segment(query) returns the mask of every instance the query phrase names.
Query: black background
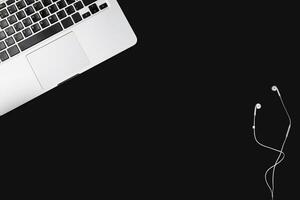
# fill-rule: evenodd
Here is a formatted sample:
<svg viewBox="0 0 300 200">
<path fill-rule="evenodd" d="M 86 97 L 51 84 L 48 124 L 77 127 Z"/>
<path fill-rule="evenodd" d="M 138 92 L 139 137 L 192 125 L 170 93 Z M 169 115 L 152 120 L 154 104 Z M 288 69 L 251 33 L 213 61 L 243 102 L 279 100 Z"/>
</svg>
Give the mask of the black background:
<svg viewBox="0 0 300 200">
<path fill-rule="evenodd" d="M 263 143 L 279 148 L 288 125 L 278 97 L 270 88 L 274 83 L 278 86 L 294 123 L 285 149 L 286 159 L 277 167 L 275 199 L 291 199 L 296 196 L 297 188 L 295 183 L 298 179 L 297 166 L 298 140 L 296 129 L 296 113 L 298 109 L 297 68 L 294 34 L 292 23 L 283 17 L 287 17 L 284 7 L 271 9 L 263 6 L 239 5 L 240 9 L 234 9 L 234 5 L 204 5 L 199 7 L 191 5 L 136 1 L 118 1 L 138 37 L 138 44 L 59 87 L 1 117 L 1 132 L 4 137 L 3 143 L 10 147 L 3 152 L 13 153 L 13 158 L 31 164 L 35 161 L 42 163 L 40 169 L 51 168 L 65 174 L 67 181 L 74 171 L 87 176 L 76 175 L 85 180 L 86 177 L 103 177 L 107 190 L 115 188 L 126 196 L 136 195 L 140 192 L 144 197 L 164 192 L 165 196 L 173 195 L 186 197 L 196 191 L 200 197 L 207 192 L 214 198 L 219 195 L 233 199 L 271 199 L 263 178 L 265 170 L 275 162 L 276 154 L 259 146 L 254 142 L 252 130 L 254 104 L 260 102 L 263 106 L 257 117 L 257 136 Z M 44 176 L 54 176 L 51 171 Z"/>
</svg>

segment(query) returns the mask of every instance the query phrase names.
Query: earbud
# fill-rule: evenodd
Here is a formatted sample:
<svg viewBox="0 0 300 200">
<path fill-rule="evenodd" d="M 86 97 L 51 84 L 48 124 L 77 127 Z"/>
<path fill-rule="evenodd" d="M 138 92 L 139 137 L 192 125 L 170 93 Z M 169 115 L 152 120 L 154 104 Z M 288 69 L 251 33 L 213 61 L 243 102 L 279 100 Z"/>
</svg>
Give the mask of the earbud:
<svg viewBox="0 0 300 200">
<path fill-rule="evenodd" d="M 276 87 L 275 85 L 271 87 L 272 91 L 277 92 L 278 95 L 281 96 L 278 88 L 277 89 L 277 85 Z"/>
<path fill-rule="evenodd" d="M 278 90 L 277 86 L 273 85 L 275 86 L 272 86 L 271 90 L 272 88 L 272 91 L 277 91 Z"/>
<path fill-rule="evenodd" d="M 257 109 L 261 109 L 261 105 L 262 104 L 258 103 L 255 105 L 254 112 L 254 116 L 256 116 L 256 111 Z M 253 128 L 254 128 L 254 127 L 253 126 Z"/>
<path fill-rule="evenodd" d="M 261 108 L 261 104 L 259 103 L 257 103 L 256 106 L 257 109 L 260 109 Z"/>
</svg>

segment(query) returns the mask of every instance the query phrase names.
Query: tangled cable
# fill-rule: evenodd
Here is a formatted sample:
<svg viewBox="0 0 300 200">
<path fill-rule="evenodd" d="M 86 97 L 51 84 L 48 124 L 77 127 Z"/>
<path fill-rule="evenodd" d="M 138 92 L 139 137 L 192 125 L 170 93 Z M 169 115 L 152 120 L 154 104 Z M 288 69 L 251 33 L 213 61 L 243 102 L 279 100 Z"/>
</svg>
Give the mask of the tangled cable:
<svg viewBox="0 0 300 200">
<path fill-rule="evenodd" d="M 291 119 L 289 114 L 283 101 L 280 93 L 278 88 L 276 86 L 272 86 L 271 90 L 277 92 L 278 95 L 280 99 L 282 105 L 288 118 L 289 124 L 286 134 L 285 138 L 281 146 L 280 150 L 277 149 L 263 144 L 257 140 L 256 134 L 255 127 L 256 114 L 257 110 L 261 108 L 261 104 L 257 103 L 254 108 L 254 112 L 253 129 L 254 138 L 257 143 L 261 146 L 268 149 L 272 150 L 278 153 L 280 153 L 279 154 L 274 164 L 266 170 L 265 175 L 265 181 L 271 193 L 272 200 L 273 200 L 274 196 L 275 184 L 275 174 L 276 166 L 282 162 L 285 157 L 283 150 L 289 134 L 291 126 Z M 270 185 L 267 179 L 267 176 L 271 169 L 272 171 L 272 182 Z"/>
</svg>

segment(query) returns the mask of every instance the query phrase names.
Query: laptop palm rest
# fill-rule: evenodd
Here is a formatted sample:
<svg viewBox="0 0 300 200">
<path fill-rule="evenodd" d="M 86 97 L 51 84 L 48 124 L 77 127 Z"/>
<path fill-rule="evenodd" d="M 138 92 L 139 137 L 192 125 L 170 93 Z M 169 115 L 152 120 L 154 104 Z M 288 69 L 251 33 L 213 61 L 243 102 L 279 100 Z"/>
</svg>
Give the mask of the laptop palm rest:
<svg viewBox="0 0 300 200">
<path fill-rule="evenodd" d="M 57 86 L 58 84 L 75 75 L 79 73 L 89 64 L 89 60 L 86 54 L 82 48 L 74 33 L 71 32 L 46 45 L 27 55 L 27 58 L 41 85 L 45 89 Z"/>
</svg>

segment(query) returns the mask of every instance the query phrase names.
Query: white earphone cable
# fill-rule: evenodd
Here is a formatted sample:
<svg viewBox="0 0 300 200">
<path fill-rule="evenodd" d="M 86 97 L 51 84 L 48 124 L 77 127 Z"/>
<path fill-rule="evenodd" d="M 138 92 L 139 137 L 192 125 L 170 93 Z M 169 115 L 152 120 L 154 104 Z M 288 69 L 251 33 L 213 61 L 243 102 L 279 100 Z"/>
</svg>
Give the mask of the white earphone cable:
<svg viewBox="0 0 300 200">
<path fill-rule="evenodd" d="M 275 86 L 273 86 L 271 90 L 276 91 L 280 99 L 281 103 L 284 108 L 284 109 L 289 121 L 289 125 L 287 130 L 285 138 L 281 146 L 281 149 L 279 150 L 269 146 L 265 145 L 261 143 L 257 140 L 255 128 L 256 116 L 256 110 L 261 108 L 261 106 L 260 104 L 256 104 L 254 110 L 253 133 L 255 141 L 261 146 L 268 149 L 278 152 L 279 154 L 274 164 L 266 170 L 265 175 L 265 181 L 271 193 L 272 199 L 273 200 L 274 196 L 275 184 L 275 172 L 276 166 L 282 162 L 285 157 L 285 153 L 283 151 L 285 145 L 290 131 L 291 125 L 291 119 L 289 114 L 283 101 L 280 93 L 278 88 Z M 267 177 L 268 173 L 272 168 L 272 188 L 270 185 L 267 180 Z"/>
</svg>

